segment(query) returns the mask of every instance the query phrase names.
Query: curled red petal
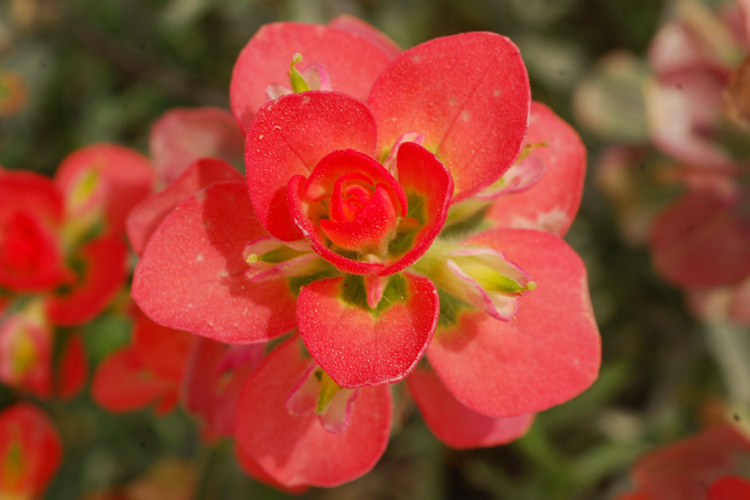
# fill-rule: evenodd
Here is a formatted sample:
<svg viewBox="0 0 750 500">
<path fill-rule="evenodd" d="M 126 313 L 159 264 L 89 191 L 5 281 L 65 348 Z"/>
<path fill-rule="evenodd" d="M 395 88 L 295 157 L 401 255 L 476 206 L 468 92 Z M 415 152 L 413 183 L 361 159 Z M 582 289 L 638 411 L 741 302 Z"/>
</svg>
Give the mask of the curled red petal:
<svg viewBox="0 0 750 500">
<path fill-rule="evenodd" d="M 73 283 L 47 298 L 47 314 L 53 323 L 63 326 L 73 326 L 81 324 L 94 318 L 108 306 L 125 282 L 128 253 L 126 245 L 118 235 L 94 239 L 80 249 L 76 258 L 80 259 L 82 270 Z"/>
<path fill-rule="evenodd" d="M 149 161 L 137 151 L 121 146 L 105 143 L 88 146 L 74 151 L 62 161 L 55 175 L 55 181 L 65 195 L 68 216 L 83 217 L 88 211 L 101 208 L 104 212 L 107 232 L 113 234 L 121 232 L 124 228 L 125 220 L 130 209 L 151 193 L 154 182 L 154 175 Z M 91 173 L 96 177 L 94 190 L 90 192 L 81 186 L 87 182 L 82 178 Z"/>
<path fill-rule="evenodd" d="M 362 388 L 354 404 L 347 429 L 341 433 L 331 433 L 324 428 L 313 411 L 301 415 L 291 415 L 286 406 L 286 400 L 310 362 L 296 336 L 275 349 L 256 372 L 248 380 L 241 395 L 237 410 L 236 437 L 239 446 L 271 479 L 288 487 L 296 487 L 305 485 L 331 487 L 352 480 L 366 473 L 373 467 L 385 450 L 389 435 L 392 403 L 389 390 L 386 386 Z"/>
<path fill-rule="evenodd" d="M 350 149 L 372 156 L 375 147 L 376 133 L 374 118 L 365 104 L 347 95 L 334 92 L 311 92 L 283 96 L 269 103 L 261 109 L 246 136 L 246 175 L 251 200 L 263 227 L 276 237 L 286 241 L 300 239 L 301 235 L 290 216 L 287 201 L 287 189 L 290 179 L 297 175 L 308 176 L 323 158 L 333 151 Z"/>
<path fill-rule="evenodd" d="M 183 201 L 162 223 L 152 236 L 135 271 L 132 294 L 141 309 L 156 322 L 167 327 L 184 330 L 228 343 L 241 343 L 267 340 L 283 334 L 295 327 L 295 299 L 287 282 L 281 279 L 252 284 L 244 276 L 249 267 L 243 257 L 243 251 L 248 243 L 266 234 L 259 222 L 248 199 L 244 182 L 218 182 Z"/>
<path fill-rule="evenodd" d="M 143 251 L 148 240 L 161 222 L 179 203 L 189 196 L 215 182 L 226 181 L 242 181 L 242 175 L 226 162 L 222 160 L 211 158 L 197 160 L 188 166 L 183 173 L 163 190 L 144 199 L 131 210 L 126 221 L 126 227 L 128 238 L 136 254 L 140 255 Z"/>
<path fill-rule="evenodd" d="M 600 339 L 589 296 L 586 270 L 579 256 L 559 237 L 546 233 L 529 230 L 494 230 L 475 236 L 468 243 L 497 249 L 525 270 L 537 284 L 537 288 L 518 299 L 518 310 L 515 318 L 508 322 L 498 321 L 483 312 L 475 310 L 459 311 L 453 324 L 439 326 L 427 353 L 430 363 L 445 385 L 458 400 L 475 411 L 491 416 L 513 416 L 540 411 L 573 398 L 589 386 L 597 378 L 600 361 Z"/>
<path fill-rule="evenodd" d="M 586 149 L 575 130 L 546 106 L 532 101 L 529 127 L 526 144 L 545 144 L 536 147 L 529 153 L 529 159 L 537 158 L 544 164 L 545 172 L 540 181 L 526 191 L 501 196 L 495 200 L 485 215 L 495 227 L 510 227 L 536 229 L 563 236 L 571 225 L 580 205 L 586 168 Z"/>
<path fill-rule="evenodd" d="M 276 84 L 289 87 L 288 69 L 295 53 L 302 53 L 304 64 L 316 63 L 322 66 L 328 75 L 333 90 L 349 94 L 359 99 L 365 99 L 374 81 L 390 60 L 389 56 L 366 38 L 330 27 L 288 22 L 266 24 L 257 32 L 241 52 L 235 64 L 230 85 L 231 108 L 237 121 L 243 130 L 248 131 L 257 112 L 267 101 L 266 90 L 269 85 Z"/>
<path fill-rule="evenodd" d="M 168 185 L 182 174 L 186 168 L 199 159 L 210 158 L 220 159 L 233 164 L 241 164 L 244 150 L 244 136 L 238 127 L 231 113 L 220 108 L 201 107 L 199 108 L 179 108 L 170 110 L 160 117 L 152 126 L 149 142 L 150 155 L 159 180 Z"/>
<path fill-rule="evenodd" d="M 48 417 L 34 405 L 27 403 L 17 403 L 0 411 L 0 485 L 0 496 L 8 498 L 40 498 L 61 465 L 62 457 L 62 445 L 56 429 Z"/>
<path fill-rule="evenodd" d="M 741 195 L 733 199 L 726 199 L 710 190 L 689 191 L 662 211 L 652 227 L 651 244 L 655 267 L 666 279 L 678 286 L 707 287 L 737 283 L 750 275 L 750 218 L 743 207 L 747 202 Z"/>
<path fill-rule="evenodd" d="M 520 437 L 528 431 L 534 419 L 534 414 L 526 414 L 514 417 L 489 417 L 475 412 L 458 401 L 444 386 L 435 373 L 425 369 L 416 369 L 406 380 L 410 391 L 416 402 L 427 424 L 436 436 L 448 446 L 459 449 L 494 446 L 507 443 Z"/>
<path fill-rule="evenodd" d="M 405 253 L 395 254 L 393 261 L 378 274 L 387 275 L 401 271 L 415 262 L 427 251 L 445 223 L 454 187 L 451 175 L 435 156 L 416 143 L 407 142 L 400 145 L 397 155 L 398 180 L 410 200 L 406 216 L 419 222 L 420 226 L 414 234 L 399 235 L 411 239 L 410 245 L 407 244 Z"/>
<path fill-rule="evenodd" d="M 339 385 L 350 388 L 395 382 L 404 378 L 415 366 L 432 338 L 439 310 L 437 291 L 429 279 L 405 273 L 392 277 L 377 310 L 371 310 L 366 302 L 366 291 L 357 278 L 333 278 L 315 282 L 303 288 L 298 298 L 297 321 L 300 333 L 312 357 Z"/>
<path fill-rule="evenodd" d="M 517 47 L 507 38 L 491 33 L 468 33 L 431 40 L 404 52 L 391 63 L 374 84 L 368 102 L 378 123 L 378 152 L 387 153 L 405 132 L 423 133 L 425 147 L 436 154 L 450 172 L 455 186 L 454 201 L 465 198 L 496 180 L 519 156 L 527 128 L 530 100 L 530 89 L 526 70 Z"/>
</svg>

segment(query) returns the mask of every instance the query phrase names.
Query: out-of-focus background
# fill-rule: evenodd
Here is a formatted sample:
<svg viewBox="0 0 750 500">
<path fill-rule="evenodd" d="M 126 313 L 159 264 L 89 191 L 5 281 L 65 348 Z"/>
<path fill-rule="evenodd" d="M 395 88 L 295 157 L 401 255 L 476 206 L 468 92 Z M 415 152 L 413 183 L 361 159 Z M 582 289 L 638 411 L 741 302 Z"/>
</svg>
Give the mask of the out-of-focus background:
<svg viewBox="0 0 750 500">
<path fill-rule="evenodd" d="M 589 171 L 580 214 L 566 238 L 580 254 L 588 267 L 592 300 L 603 339 L 603 359 L 600 377 L 593 387 L 573 401 L 539 414 L 529 434 L 508 446 L 466 451 L 451 450 L 435 439 L 415 411 L 395 430 L 384 457 L 369 475 L 336 489 L 311 489 L 299 498 L 324 499 L 452 499 L 577 500 L 613 498 L 630 487 L 629 468 L 645 452 L 697 432 L 713 412 L 725 412 L 738 376 L 716 351 L 742 349 L 735 343 L 749 335 L 746 328 L 731 326 L 728 334 L 690 312 L 682 292 L 656 274 L 646 242 L 623 230 L 617 206 L 597 179 L 597 167 L 614 138 L 630 144 L 649 144 L 643 133 L 642 96 L 626 80 L 647 71 L 644 55 L 660 25 L 675 12 L 674 4 L 659 0 L 201 0 L 2 0 L 0 7 L 0 69 L 17 71 L 23 82 L 18 111 L 0 114 L 0 165 L 52 175 L 61 159 L 74 149 L 96 142 L 114 142 L 147 152 L 150 124 L 167 110 L 180 106 L 229 106 L 228 87 L 234 60 L 261 24 L 282 20 L 325 23 L 341 13 L 353 14 L 377 27 L 404 48 L 440 36 L 481 29 L 507 35 L 519 46 L 531 77 L 533 99 L 546 103 L 580 132 L 589 154 Z M 161 474 L 178 484 L 171 493 L 155 493 L 144 486 L 142 499 L 188 499 L 178 486 L 195 484 L 195 499 L 286 499 L 288 495 L 248 479 L 236 465 L 228 442 L 211 449 L 200 447 L 190 418 L 180 408 L 161 418 L 146 410 L 116 416 L 98 409 L 85 392 L 73 401 L 46 405 L 66 444 L 64 465 L 44 496 L 48 500 L 76 500 L 113 485 L 130 483 L 149 474 Z M 598 60 L 615 50 L 631 53 L 637 60 L 614 84 L 624 102 L 607 109 L 608 99 L 593 105 L 595 111 L 573 113 L 583 82 L 590 82 L 599 71 Z M 85 341 L 94 365 L 128 339 L 127 323 L 108 316 L 85 327 Z M 598 109 L 614 122 L 620 135 L 603 133 L 585 119 Z M 657 190 L 651 200 L 666 200 L 680 189 L 655 187 L 644 180 L 642 190 Z M 16 398 L 12 390 L 0 386 L 0 407 Z M 729 410 L 742 420 L 741 410 Z"/>
</svg>

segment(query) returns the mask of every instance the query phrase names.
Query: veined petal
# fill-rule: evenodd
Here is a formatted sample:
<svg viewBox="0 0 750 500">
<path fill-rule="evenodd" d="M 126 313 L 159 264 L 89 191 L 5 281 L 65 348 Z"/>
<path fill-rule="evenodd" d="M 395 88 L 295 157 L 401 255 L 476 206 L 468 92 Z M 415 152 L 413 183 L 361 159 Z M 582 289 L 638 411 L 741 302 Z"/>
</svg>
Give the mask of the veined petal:
<svg viewBox="0 0 750 500">
<path fill-rule="evenodd" d="M 439 326 L 427 353 L 432 367 L 451 393 L 461 402 L 478 413 L 507 417 L 536 412 L 568 400 L 582 392 L 596 379 L 600 362 L 600 339 L 590 303 L 585 267 L 576 253 L 561 238 L 545 233 L 528 230 L 495 230 L 475 236 L 468 243 L 497 249 L 531 275 L 537 285 L 535 290 L 518 299 L 519 310 L 511 322 L 498 321 L 481 311 L 463 309 L 456 312 L 455 317 Z"/>
<path fill-rule="evenodd" d="M 325 156 L 334 151 L 350 149 L 372 156 L 375 147 L 376 133 L 374 118 L 365 104 L 349 96 L 335 92 L 310 92 L 286 95 L 270 102 L 259 111 L 246 136 L 246 154 L 245 158 L 248 187 L 253 206 L 263 227 L 276 237 L 286 241 L 297 240 L 302 236 L 290 217 L 287 199 L 287 189 L 290 179 L 297 175 L 308 176 Z"/>
<path fill-rule="evenodd" d="M 266 102 L 266 88 L 272 84 L 287 84 L 289 64 L 295 54 L 301 53 L 305 62 L 321 64 L 329 76 L 333 90 L 351 95 L 359 99 L 365 99 L 376 78 L 389 62 L 390 56 L 366 38 L 330 27 L 289 22 L 266 24 L 257 32 L 241 52 L 235 64 L 230 85 L 231 108 L 238 123 L 245 132 L 249 129 L 256 113 Z"/>
<path fill-rule="evenodd" d="M 349 388 L 390 383 L 403 379 L 414 367 L 432 338 L 439 310 L 437 293 L 433 284 L 428 279 L 404 273 L 390 278 L 377 309 L 370 309 L 367 303 L 367 292 L 361 277 L 340 277 L 317 281 L 303 288 L 298 298 L 297 320 L 300 333 L 312 357 L 340 386 Z"/>
<path fill-rule="evenodd" d="M 134 298 L 144 312 L 155 321 L 167 327 L 184 330 L 228 343 L 242 343 L 266 340 L 286 333 L 295 327 L 295 299 L 285 280 L 268 281 L 256 284 L 246 280 L 247 264 L 243 257 L 243 250 L 248 243 L 266 234 L 256 217 L 248 199 L 244 183 L 220 181 L 182 202 L 162 223 L 151 238 L 136 269 L 132 293 Z"/>
<path fill-rule="evenodd" d="M 378 151 L 384 158 L 404 132 L 424 133 L 424 146 L 436 155 L 452 175 L 455 187 L 454 202 L 463 199 L 498 179 L 519 156 L 527 130 L 530 99 L 528 76 L 518 49 L 509 39 L 493 33 L 468 33 L 432 40 L 404 52 L 390 64 L 373 85 L 368 101 L 378 123 Z"/>
<path fill-rule="evenodd" d="M 160 181 L 165 184 L 169 184 L 180 176 L 192 164 L 202 158 L 217 158 L 233 164 L 241 164 L 244 150 L 244 137 L 230 112 L 220 108 L 208 107 L 198 108 L 176 108 L 165 113 L 152 126 L 149 141 L 150 156 Z"/>
<path fill-rule="evenodd" d="M 504 194 L 493 202 L 486 214 L 494 227 L 507 227 L 537 229 L 562 236 L 571 225 L 580 205 L 586 168 L 586 150 L 580 138 L 573 128 L 542 103 L 532 102 L 528 134 L 525 143 L 530 144 L 541 144 L 530 151 L 525 161 L 540 161 L 544 167 L 544 173 L 540 180 L 527 191 Z"/>
<path fill-rule="evenodd" d="M 458 401 L 445 387 L 437 376 L 430 370 L 417 368 L 406 380 L 410 392 L 417 404 L 426 423 L 437 437 L 447 445 L 459 449 L 494 446 L 507 443 L 520 437 L 528 431 L 534 419 L 534 414 L 526 414 L 513 417 L 489 417 L 475 412 Z"/>
<path fill-rule="evenodd" d="M 126 221 L 126 227 L 129 240 L 136 254 L 140 255 L 143 251 L 148 240 L 161 222 L 179 203 L 189 196 L 215 182 L 224 181 L 243 181 L 243 176 L 225 161 L 213 158 L 199 159 L 188 166 L 181 175 L 172 182 L 163 190 L 144 199 L 130 211 Z"/>
<path fill-rule="evenodd" d="M 274 350 L 255 373 L 247 381 L 238 404 L 236 426 L 236 439 L 242 450 L 272 479 L 288 487 L 307 485 L 330 487 L 359 477 L 371 469 L 385 450 L 390 429 L 391 397 L 388 387 L 362 387 L 354 404 L 346 431 L 339 433 L 332 433 L 325 429 L 314 411 L 295 416 L 288 411 L 286 403 L 288 396 L 309 367 L 309 360 L 296 336 Z"/>
</svg>

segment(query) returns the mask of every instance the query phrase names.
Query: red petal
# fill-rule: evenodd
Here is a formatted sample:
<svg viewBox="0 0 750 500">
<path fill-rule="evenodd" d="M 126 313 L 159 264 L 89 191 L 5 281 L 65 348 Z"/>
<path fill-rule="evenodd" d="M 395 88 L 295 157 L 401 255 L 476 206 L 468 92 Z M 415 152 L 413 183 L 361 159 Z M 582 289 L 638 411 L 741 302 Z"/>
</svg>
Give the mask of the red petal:
<svg viewBox="0 0 750 500">
<path fill-rule="evenodd" d="M 730 473 L 743 463 L 743 458 L 750 454 L 750 442 L 739 432 L 728 424 L 705 430 L 693 437 L 654 451 L 639 460 L 632 472 L 633 479 L 642 491 L 650 497 L 662 500 L 706 500 L 706 486 L 718 476 Z"/>
<path fill-rule="evenodd" d="M 79 256 L 82 262 L 83 272 L 69 290 L 49 297 L 47 304 L 47 313 L 51 321 L 60 326 L 72 326 L 81 324 L 94 318 L 110 303 L 125 282 L 128 252 L 125 244 L 117 235 L 109 237 L 96 239 L 87 244 L 79 250 Z"/>
<path fill-rule="evenodd" d="M 391 59 L 397 57 L 401 52 L 400 47 L 386 35 L 371 25 L 351 15 L 345 14 L 341 14 L 328 23 L 328 27 L 351 33 L 367 40 L 376 46 Z"/>
<path fill-rule="evenodd" d="M 221 436 L 234 436 L 235 411 L 241 390 L 247 378 L 260 365 L 265 349 L 265 344 L 256 344 L 241 346 L 230 346 L 205 338 L 195 337 L 184 381 L 184 404 L 187 410 L 201 419 L 204 425 L 202 435 L 205 440 L 212 441 Z M 242 362 L 235 366 L 227 366 L 227 360 L 238 350 L 244 351 Z M 249 354 L 249 359 L 243 358 Z"/>
<path fill-rule="evenodd" d="M 537 229 L 562 236 L 571 225 L 580 204 L 586 167 L 586 150 L 578 135 L 573 128 L 543 104 L 532 102 L 530 122 L 526 144 L 548 143 L 547 145 L 534 148 L 528 156 L 540 159 L 545 167 L 545 174 L 538 183 L 526 191 L 502 196 L 493 203 L 486 215 L 496 227 L 511 227 Z"/>
<path fill-rule="evenodd" d="M 404 132 L 424 133 L 424 146 L 436 154 L 452 175 L 455 186 L 455 200 L 462 199 L 495 181 L 518 158 L 527 128 L 530 99 L 528 76 L 517 47 L 507 38 L 491 33 L 469 33 L 431 40 L 403 53 L 391 63 L 374 84 L 368 101 L 378 123 L 378 151 L 387 152 Z"/>
<path fill-rule="evenodd" d="M 273 487 L 294 494 L 302 493 L 308 490 L 308 486 L 287 487 L 275 480 L 264 471 L 251 456 L 244 452 L 240 445 L 236 444 L 234 448 L 237 460 L 242 470 L 249 476 L 256 480 Z"/>
<path fill-rule="evenodd" d="M 651 242 L 655 267 L 668 280 L 678 286 L 706 287 L 737 283 L 750 274 L 750 217 L 744 212 L 742 196 L 728 200 L 710 191 L 690 191 L 662 211 L 652 229 Z"/>
<path fill-rule="evenodd" d="M 413 237 L 413 242 L 406 253 L 399 256 L 398 260 L 382 271 L 380 275 L 388 275 L 402 270 L 414 263 L 427 251 L 445 223 L 453 191 L 453 182 L 450 174 L 437 158 L 418 144 L 406 142 L 400 146 L 397 155 L 398 180 L 406 193 L 411 199 L 407 217 L 421 219 L 422 225 Z"/>
<path fill-rule="evenodd" d="M 49 397 L 51 393 L 52 369 L 52 332 L 49 325 L 39 313 L 37 305 L 33 303 L 28 307 L 5 317 L 0 324 L 0 381 L 8 386 L 31 392 L 41 397 Z"/>
<path fill-rule="evenodd" d="M 65 195 L 70 217 L 84 215 L 75 211 L 77 190 L 81 181 L 81 176 L 93 170 L 99 177 L 100 198 L 106 219 L 106 232 L 117 233 L 124 229 L 125 219 L 130 209 L 151 192 L 154 181 L 151 165 L 145 157 L 134 150 L 113 144 L 97 144 L 76 150 L 65 158 L 60 165 L 55 175 L 56 182 Z"/>
<path fill-rule="evenodd" d="M 241 396 L 237 410 L 236 439 L 243 452 L 253 460 L 274 480 L 288 487 L 306 485 L 330 487 L 352 480 L 366 473 L 373 467 L 385 450 L 390 432 L 391 400 L 389 389 L 385 386 L 362 388 L 356 400 L 346 432 L 332 433 L 324 429 L 314 411 L 298 416 L 291 415 L 286 407 L 286 400 L 310 362 L 296 337 L 275 349 L 260 368 L 247 382 Z"/>
<path fill-rule="evenodd" d="M 88 370 L 88 362 L 86 356 L 84 344 L 81 335 L 77 334 L 70 338 L 65 347 L 60 364 L 59 372 L 60 374 L 57 390 L 57 394 L 60 398 L 67 399 L 72 398 L 78 394 L 86 381 Z"/>
<path fill-rule="evenodd" d="M 200 159 L 212 157 L 234 164 L 241 165 L 244 148 L 244 136 L 238 127 L 231 113 L 223 109 L 210 107 L 172 109 L 160 117 L 152 126 L 149 143 L 151 156 L 157 174 L 162 182 L 169 184 L 181 175 L 189 165 Z"/>
<path fill-rule="evenodd" d="M 708 491 L 708 496 L 710 500 L 737 500 L 750 498 L 750 482 L 743 478 L 736 476 L 725 476 L 712 483 Z"/>
<path fill-rule="evenodd" d="M 353 287 L 359 278 L 347 279 L 340 277 L 317 281 L 303 288 L 298 298 L 297 320 L 300 333 L 312 357 L 339 385 L 350 388 L 395 382 L 402 379 L 414 368 L 432 337 L 439 312 L 438 297 L 434 286 L 428 279 L 408 274 L 393 276 L 381 302 L 382 310 L 371 310 L 366 304 L 364 286 L 360 294 Z M 360 304 L 351 303 L 357 299 L 362 299 Z"/>
<path fill-rule="evenodd" d="M 40 498 L 60 466 L 62 458 L 62 446 L 57 432 L 53 424 L 45 414 L 35 406 L 27 403 L 17 403 L 0 412 L 0 479 L 0 496 L 11 498 Z"/>
<path fill-rule="evenodd" d="M 139 353 L 132 347 L 128 347 L 113 354 L 104 360 L 97 369 L 92 380 L 91 394 L 94 401 L 108 411 L 117 413 L 132 411 L 146 406 L 157 400 L 169 387 L 168 383 L 158 378 L 142 363 Z"/>
<path fill-rule="evenodd" d="M 181 382 L 186 368 L 193 335 L 187 332 L 164 327 L 155 323 L 145 315 L 139 312 L 136 316 L 133 331 L 133 339 L 134 349 L 138 352 L 141 362 L 151 371 L 160 377 L 177 385 Z"/>
<path fill-rule="evenodd" d="M 4 200 L 0 206 L 0 287 L 22 292 L 31 292 L 51 290 L 62 282 L 68 274 L 59 242 L 59 233 L 64 211 L 62 196 L 52 181 L 48 178 L 34 173 L 21 171 L 13 172 L 0 170 L 0 199 Z"/>
<path fill-rule="evenodd" d="M 520 437 L 528 431 L 534 418 L 534 413 L 507 418 L 488 417 L 477 413 L 462 404 L 451 395 L 435 374 L 429 370 L 417 369 L 407 379 L 409 390 L 416 402 L 427 424 L 440 440 L 449 446 L 458 449 L 494 446 L 507 443 Z"/>
<path fill-rule="evenodd" d="M 329 92 L 307 92 L 283 96 L 271 102 L 260 110 L 246 137 L 246 170 L 249 193 L 254 207 L 263 226 L 274 236 L 285 241 L 300 239 L 301 235 L 292 221 L 287 203 L 287 187 L 290 179 L 296 175 L 308 176 L 325 156 L 336 150 L 352 149 L 372 156 L 375 148 L 376 132 L 374 118 L 364 103 L 344 94 Z"/>
<path fill-rule="evenodd" d="M 479 413 L 496 416 L 513 416 L 540 411 L 573 398 L 585 389 L 596 379 L 600 362 L 600 340 L 589 297 L 586 270 L 580 258 L 563 240 L 551 234 L 528 230 L 496 230 L 481 234 L 469 240 L 470 244 L 490 247 L 500 251 L 530 274 L 538 285 L 535 290 L 518 299 L 519 308 L 515 319 L 509 322 L 497 321 L 481 311 L 459 311 L 455 325 L 439 327 L 428 350 L 428 357 L 437 374 L 457 399 Z"/>
<path fill-rule="evenodd" d="M 140 256 L 148 240 L 161 222 L 179 203 L 189 196 L 215 182 L 226 181 L 240 181 L 244 178 L 230 165 L 222 160 L 210 158 L 206 158 L 193 163 L 175 180 L 163 190 L 144 199 L 130 211 L 126 221 L 126 227 L 129 241 L 135 252 Z"/>
<path fill-rule="evenodd" d="M 243 130 L 248 130 L 256 113 L 267 101 L 266 88 L 273 83 L 289 87 L 288 69 L 296 52 L 302 54 L 304 65 L 315 63 L 322 65 L 329 77 L 333 90 L 349 94 L 359 99 L 365 99 L 374 81 L 390 60 L 389 56 L 365 38 L 324 26 L 284 22 L 265 25 L 253 37 L 240 54 L 235 65 L 230 86 L 231 107 L 235 117 Z"/>
<path fill-rule="evenodd" d="M 260 225 L 249 202 L 244 183 L 222 182 L 212 185 L 181 203 L 162 223 L 152 236 L 136 269 L 133 285 L 132 295 L 142 310 L 157 323 L 172 328 L 183 330 L 230 343 L 240 343 L 266 340 L 283 334 L 295 327 L 295 300 L 285 280 L 271 280 L 255 284 L 246 279 L 247 264 L 242 257 L 245 246 L 250 242 L 266 234 Z"/>
</svg>

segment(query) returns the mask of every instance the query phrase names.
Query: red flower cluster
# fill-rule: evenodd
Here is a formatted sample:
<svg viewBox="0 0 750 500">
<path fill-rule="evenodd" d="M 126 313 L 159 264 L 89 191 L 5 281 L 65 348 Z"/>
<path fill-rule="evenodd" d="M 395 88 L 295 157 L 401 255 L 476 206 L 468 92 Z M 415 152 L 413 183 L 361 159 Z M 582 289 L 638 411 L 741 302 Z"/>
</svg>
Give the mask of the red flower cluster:
<svg viewBox="0 0 750 500">
<path fill-rule="evenodd" d="M 242 465 L 253 474 L 285 487 L 337 485 L 367 472 L 384 452 L 390 431 L 392 400 L 389 384 L 404 380 L 431 428 L 448 444 L 458 447 L 490 446 L 511 440 L 526 432 L 534 413 L 573 398 L 596 379 L 600 357 L 599 338 L 588 295 L 585 267 L 562 238 L 580 204 L 586 152 L 574 131 L 544 106 L 531 101 L 527 74 L 517 48 L 508 39 L 491 33 L 471 33 L 433 40 L 402 53 L 388 38 L 356 19 L 341 18 L 326 26 L 280 23 L 264 26 L 239 55 L 230 89 L 234 114 L 245 135 L 245 179 L 219 158 L 166 167 L 173 182 L 163 191 L 143 201 L 130 216 L 127 230 L 137 252 L 143 252 L 133 281 L 133 296 L 142 310 L 158 324 L 238 346 L 227 347 L 201 340 L 206 367 L 194 356 L 187 374 L 196 387 L 189 390 L 188 407 L 204 416 L 207 436 L 235 434 Z M 208 149 L 225 150 L 219 132 Z M 292 332 L 282 345 L 268 342 Z"/>
<path fill-rule="evenodd" d="M 65 344 L 59 364 L 52 357 L 56 326 L 77 327 L 96 317 L 114 298 L 126 282 L 128 251 L 123 236 L 125 217 L 132 207 L 152 190 L 152 172 L 148 161 L 136 152 L 119 146 L 100 144 L 78 150 L 67 157 L 58 168 L 55 179 L 24 171 L 0 170 L 0 196 L 4 200 L 0 209 L 0 288 L 3 318 L 0 324 L 0 380 L 8 385 L 32 392 L 39 396 L 73 396 L 85 381 L 86 361 L 81 338 L 75 335 L 60 339 Z M 59 384 L 53 388 L 53 364 L 60 370 Z"/>
</svg>

